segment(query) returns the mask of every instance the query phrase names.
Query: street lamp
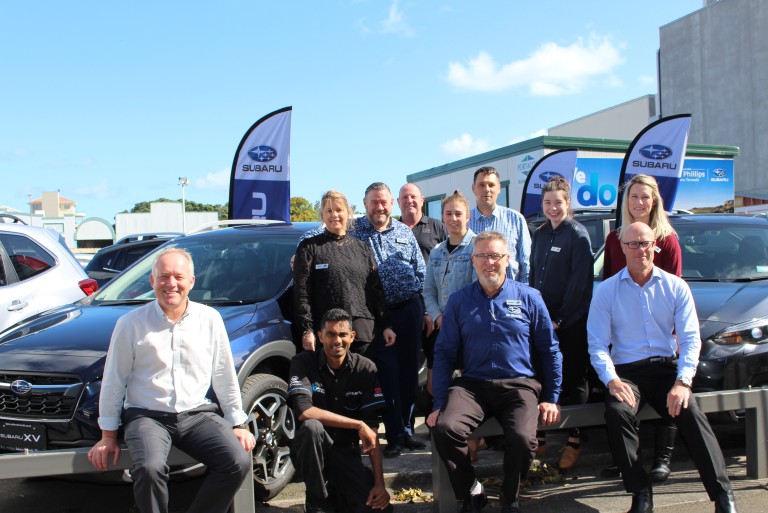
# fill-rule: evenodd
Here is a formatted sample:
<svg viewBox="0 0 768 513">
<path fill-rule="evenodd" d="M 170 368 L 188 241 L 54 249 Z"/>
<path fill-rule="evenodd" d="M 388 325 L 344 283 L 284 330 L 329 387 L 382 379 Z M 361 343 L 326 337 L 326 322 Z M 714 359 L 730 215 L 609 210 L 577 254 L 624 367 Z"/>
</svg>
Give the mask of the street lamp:
<svg viewBox="0 0 768 513">
<path fill-rule="evenodd" d="M 189 181 L 187 177 L 179 177 L 178 183 L 182 188 L 182 219 L 183 233 L 186 233 L 186 228 L 185 195 L 185 187 L 189 185 Z"/>
</svg>

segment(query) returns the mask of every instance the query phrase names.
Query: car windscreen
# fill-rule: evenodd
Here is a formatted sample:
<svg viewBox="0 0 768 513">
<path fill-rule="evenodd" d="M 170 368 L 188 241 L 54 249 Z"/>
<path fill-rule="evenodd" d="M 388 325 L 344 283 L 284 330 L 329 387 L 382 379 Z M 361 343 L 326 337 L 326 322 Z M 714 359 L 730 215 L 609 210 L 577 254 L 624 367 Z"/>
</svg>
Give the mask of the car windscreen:
<svg viewBox="0 0 768 513">
<path fill-rule="evenodd" d="M 214 236 L 185 238 L 174 241 L 168 246 L 186 249 L 192 256 L 195 268 L 195 284 L 189 295 L 190 299 L 198 302 L 212 304 L 233 304 L 258 302 L 274 297 L 288 286 L 292 278 L 290 259 L 295 253 L 298 235 L 238 230 L 236 236 Z M 148 280 L 155 256 L 145 258 L 116 278 L 93 298 L 94 303 L 137 302 L 154 299 L 155 295 Z"/>
<path fill-rule="evenodd" d="M 690 280 L 747 280 L 768 279 L 768 224 L 738 223 L 715 223 L 709 224 L 696 222 L 676 227 L 682 252 L 683 278 Z"/>
</svg>

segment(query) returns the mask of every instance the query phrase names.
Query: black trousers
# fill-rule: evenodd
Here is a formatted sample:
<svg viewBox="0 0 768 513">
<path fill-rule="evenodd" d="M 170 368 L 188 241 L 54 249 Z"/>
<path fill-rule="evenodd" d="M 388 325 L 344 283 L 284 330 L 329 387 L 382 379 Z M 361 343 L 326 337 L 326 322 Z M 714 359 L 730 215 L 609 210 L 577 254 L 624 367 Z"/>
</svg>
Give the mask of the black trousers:
<svg viewBox="0 0 768 513">
<path fill-rule="evenodd" d="M 695 400 L 691 399 L 687 408 L 681 410 L 680 415 L 672 419 L 667 410 L 666 403 L 668 393 L 676 380 L 677 370 L 677 363 L 666 363 L 662 364 L 636 364 L 616 365 L 616 371 L 620 378 L 633 389 L 636 400 L 635 408 L 631 408 L 606 392 L 606 407 L 605 416 L 609 439 L 615 462 L 621 471 L 626 491 L 633 493 L 649 486 L 648 476 L 640 460 L 639 428 L 635 415 L 646 402 L 664 419 L 670 419 L 677 425 L 693 459 L 710 499 L 715 500 L 722 492 L 732 490 L 721 449 L 704 413 L 699 410 Z"/>
<path fill-rule="evenodd" d="M 374 485 L 373 475 L 370 469 L 363 464 L 359 446 L 334 444 L 333 440 L 320 421 L 311 419 L 302 422 L 291 445 L 291 458 L 294 465 L 300 471 L 305 483 L 307 496 L 319 502 L 329 496 L 328 487 L 334 489 L 343 511 L 355 513 L 371 513 L 375 511 L 365 505 L 369 494 Z M 391 503 L 384 512 L 389 512 L 393 509 Z"/>
<path fill-rule="evenodd" d="M 521 478 L 525 476 L 530 467 L 536 446 L 536 429 L 538 421 L 538 396 L 542 387 L 535 379 L 477 380 L 459 377 L 450 389 L 446 403 L 433 430 L 434 441 L 439 455 L 447 466 L 452 486 L 457 499 L 465 501 L 475 480 L 475 475 L 466 442 L 471 433 L 489 416 L 496 417 L 504 432 L 504 478 L 502 489 L 506 501 L 513 501 L 518 497 Z"/>
<path fill-rule="evenodd" d="M 562 364 L 562 389 L 559 402 L 563 406 L 570 405 L 586 404 L 589 396 L 588 373 L 590 366 L 590 360 L 588 348 L 586 323 L 587 315 L 567 327 L 562 327 L 556 331 L 559 342 L 559 346 L 563 357 Z"/>
</svg>

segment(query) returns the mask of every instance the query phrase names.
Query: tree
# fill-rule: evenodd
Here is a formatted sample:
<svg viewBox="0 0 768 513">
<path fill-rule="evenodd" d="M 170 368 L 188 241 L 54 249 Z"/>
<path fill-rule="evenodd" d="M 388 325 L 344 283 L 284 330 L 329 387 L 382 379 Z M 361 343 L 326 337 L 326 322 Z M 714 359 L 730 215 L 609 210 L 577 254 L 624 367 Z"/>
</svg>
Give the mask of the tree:
<svg viewBox="0 0 768 513">
<path fill-rule="evenodd" d="M 185 208 L 186 212 L 217 212 L 219 221 L 228 219 L 228 202 L 223 204 L 205 204 L 187 200 L 185 202 Z M 159 198 L 152 201 L 144 201 L 136 203 L 130 211 L 123 211 L 123 213 L 129 212 L 132 213 L 148 213 L 151 211 L 150 204 L 157 202 L 176 202 L 181 203 L 181 199 L 177 200 L 173 200 L 165 198 Z"/>
<path fill-rule="evenodd" d="M 290 201 L 290 218 L 292 222 L 311 221 L 318 221 L 318 213 L 310 202 L 306 199 L 302 197 L 292 197 Z"/>
</svg>

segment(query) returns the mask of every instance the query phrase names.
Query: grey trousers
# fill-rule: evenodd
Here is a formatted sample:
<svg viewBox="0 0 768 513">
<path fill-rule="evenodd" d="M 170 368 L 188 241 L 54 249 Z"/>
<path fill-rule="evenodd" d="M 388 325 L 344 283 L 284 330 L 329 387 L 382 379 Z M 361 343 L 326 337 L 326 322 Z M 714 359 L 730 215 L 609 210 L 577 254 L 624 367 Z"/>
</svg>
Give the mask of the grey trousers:
<svg viewBox="0 0 768 513">
<path fill-rule="evenodd" d="M 218 414 L 204 409 L 176 414 L 137 409 L 127 409 L 125 416 L 125 442 L 134 463 L 131 472 L 134 483 L 134 499 L 141 513 L 168 513 L 168 486 L 169 470 L 167 459 L 172 446 L 176 446 L 208 467 L 208 472 L 190 508 L 187 513 L 226 513 L 230 508 L 235 494 L 252 469 L 251 453 L 246 452 L 232 432 L 232 427 Z"/>
</svg>

